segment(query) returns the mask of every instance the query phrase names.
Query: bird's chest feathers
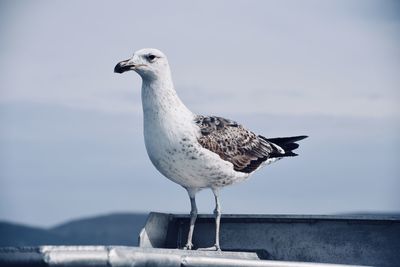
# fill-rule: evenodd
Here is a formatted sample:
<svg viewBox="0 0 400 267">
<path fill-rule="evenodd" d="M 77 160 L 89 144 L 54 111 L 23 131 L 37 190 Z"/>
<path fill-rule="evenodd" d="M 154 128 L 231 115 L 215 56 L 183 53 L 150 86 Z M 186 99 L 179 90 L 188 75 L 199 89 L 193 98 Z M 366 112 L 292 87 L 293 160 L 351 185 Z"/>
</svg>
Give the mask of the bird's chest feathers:
<svg viewBox="0 0 400 267">
<path fill-rule="evenodd" d="M 153 164 L 162 174 L 171 179 L 176 178 L 178 173 L 183 174 L 178 170 L 186 169 L 184 166 L 189 159 L 195 157 L 193 156 L 194 150 L 193 145 L 189 144 L 189 140 L 193 137 L 185 123 L 181 123 L 175 119 L 167 118 L 154 117 L 145 121 L 144 132 L 146 149 L 149 157 Z"/>
<path fill-rule="evenodd" d="M 175 148 L 181 144 L 180 140 L 185 140 L 189 139 L 192 134 L 190 130 L 192 126 L 185 122 L 180 121 L 177 117 L 165 116 L 167 114 L 146 114 L 144 121 L 144 130 L 146 145 L 152 146 L 165 149 L 168 148 Z"/>
<path fill-rule="evenodd" d="M 175 99 L 172 95 L 166 95 L 160 94 L 155 97 L 150 95 L 145 97 L 143 100 L 144 126 L 144 132 L 146 148 L 149 156 L 154 165 L 159 169 L 161 169 L 163 164 L 178 160 L 179 151 L 180 152 L 185 149 L 189 140 L 193 140 L 196 139 L 196 134 L 194 129 L 193 116 L 185 107 L 181 105 L 180 101 Z"/>
</svg>

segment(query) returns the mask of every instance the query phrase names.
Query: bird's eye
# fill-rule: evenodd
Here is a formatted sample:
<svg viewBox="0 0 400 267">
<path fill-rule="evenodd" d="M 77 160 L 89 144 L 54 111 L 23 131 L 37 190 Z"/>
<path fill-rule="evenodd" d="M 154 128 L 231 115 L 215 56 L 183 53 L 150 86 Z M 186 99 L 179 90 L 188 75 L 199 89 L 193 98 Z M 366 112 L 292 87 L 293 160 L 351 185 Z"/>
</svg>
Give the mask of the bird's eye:
<svg viewBox="0 0 400 267">
<path fill-rule="evenodd" d="M 157 57 L 154 55 L 150 54 L 149 56 L 148 54 L 148 59 L 151 61 L 155 59 Z"/>
</svg>

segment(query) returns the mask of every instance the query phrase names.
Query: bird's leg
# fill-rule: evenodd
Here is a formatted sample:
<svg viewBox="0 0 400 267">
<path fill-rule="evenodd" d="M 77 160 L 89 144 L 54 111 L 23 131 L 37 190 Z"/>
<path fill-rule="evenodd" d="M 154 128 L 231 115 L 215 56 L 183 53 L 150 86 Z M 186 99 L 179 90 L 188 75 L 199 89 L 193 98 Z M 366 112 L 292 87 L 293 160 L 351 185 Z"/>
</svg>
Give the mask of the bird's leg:
<svg viewBox="0 0 400 267">
<path fill-rule="evenodd" d="M 184 249 L 191 250 L 193 246 L 192 240 L 194 229 L 195 223 L 197 216 L 197 208 L 195 198 L 195 192 L 188 190 L 188 192 L 190 199 L 191 205 L 190 220 L 190 224 L 187 242 L 184 248 Z"/>
<path fill-rule="evenodd" d="M 216 205 L 214 210 L 215 220 L 216 231 L 215 234 L 215 242 L 214 246 L 205 248 L 201 248 L 198 250 L 209 251 L 221 251 L 219 240 L 220 222 L 221 215 L 221 211 L 219 197 L 219 192 L 218 188 L 212 188 L 213 193 L 215 197 L 215 203 Z"/>
<path fill-rule="evenodd" d="M 220 203 L 219 198 L 219 191 L 217 188 L 213 188 L 212 190 L 215 197 L 215 204 L 216 204 L 214 212 L 215 218 L 216 231 L 215 236 L 215 249 L 219 251 L 221 250 L 219 240 L 220 225 L 221 211 Z"/>
</svg>

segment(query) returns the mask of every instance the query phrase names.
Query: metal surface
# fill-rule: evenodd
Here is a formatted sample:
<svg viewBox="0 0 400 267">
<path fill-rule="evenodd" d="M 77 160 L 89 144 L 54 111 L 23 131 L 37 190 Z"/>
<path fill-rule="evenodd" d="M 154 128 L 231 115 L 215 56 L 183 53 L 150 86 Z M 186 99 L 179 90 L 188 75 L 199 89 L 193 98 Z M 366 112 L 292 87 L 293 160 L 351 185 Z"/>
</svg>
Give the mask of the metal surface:
<svg viewBox="0 0 400 267">
<path fill-rule="evenodd" d="M 41 266 L 51 267 L 55 266 L 84 267 L 88 266 L 109 267 L 115 267 L 134 266 L 143 267 L 148 266 L 159 267 L 210 267 L 231 266 L 254 267 L 292 267 L 296 266 L 303 267 L 343 267 L 343 265 L 338 265 L 311 263 L 290 262 L 259 260 L 256 254 L 252 253 L 197 251 L 188 251 L 172 249 L 139 248 L 129 247 L 94 246 L 46 246 L 37 248 L 0 248 L 0 266 L 28 266 L 32 267 Z"/>
<path fill-rule="evenodd" d="M 264 215 L 223 215 L 221 222 L 221 246 L 224 251 L 254 251 L 264 260 L 308 262 L 317 262 L 337 264 L 370 265 L 377 266 L 400 266 L 400 221 L 398 217 L 356 216 L 318 216 Z M 182 248 L 185 244 L 189 225 L 189 217 L 185 215 L 179 215 L 156 213 L 151 213 L 149 219 L 140 235 L 140 247 Z M 214 241 L 214 220 L 212 216 L 200 215 L 197 220 L 193 242 L 196 247 L 210 247 Z M 162 238 L 157 234 L 162 231 Z"/>
</svg>

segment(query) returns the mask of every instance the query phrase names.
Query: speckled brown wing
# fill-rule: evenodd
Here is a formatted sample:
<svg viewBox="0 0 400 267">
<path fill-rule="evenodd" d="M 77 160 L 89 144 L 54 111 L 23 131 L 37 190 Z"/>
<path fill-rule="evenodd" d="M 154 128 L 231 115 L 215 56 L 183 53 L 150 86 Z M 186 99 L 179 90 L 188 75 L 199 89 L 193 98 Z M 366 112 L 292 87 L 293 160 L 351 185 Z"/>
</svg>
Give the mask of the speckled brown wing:
<svg viewBox="0 0 400 267">
<path fill-rule="evenodd" d="M 205 148 L 217 154 L 223 159 L 232 163 L 235 171 L 250 173 L 257 169 L 263 162 L 272 157 L 278 157 L 283 155 L 284 151 L 279 149 L 277 146 L 271 143 L 264 137 L 255 134 L 233 121 L 219 117 L 211 116 L 197 116 L 195 122 L 200 128 L 201 135 L 198 139 L 199 143 Z"/>
</svg>

